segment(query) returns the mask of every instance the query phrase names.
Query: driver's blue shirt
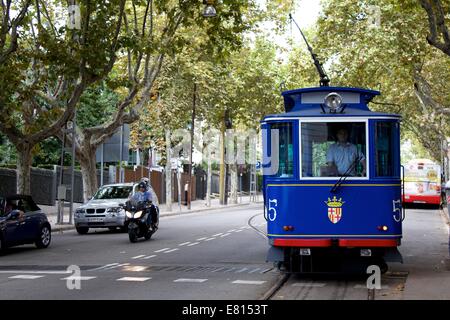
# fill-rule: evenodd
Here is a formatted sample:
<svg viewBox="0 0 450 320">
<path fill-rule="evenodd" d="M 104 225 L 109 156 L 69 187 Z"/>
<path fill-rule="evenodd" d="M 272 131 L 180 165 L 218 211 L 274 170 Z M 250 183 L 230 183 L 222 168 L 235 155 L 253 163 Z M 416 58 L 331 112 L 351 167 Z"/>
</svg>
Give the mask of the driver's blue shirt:
<svg viewBox="0 0 450 320">
<path fill-rule="evenodd" d="M 143 192 L 139 191 L 133 195 L 132 199 L 139 202 L 140 201 L 152 201 L 151 193 L 148 191 Z"/>
</svg>

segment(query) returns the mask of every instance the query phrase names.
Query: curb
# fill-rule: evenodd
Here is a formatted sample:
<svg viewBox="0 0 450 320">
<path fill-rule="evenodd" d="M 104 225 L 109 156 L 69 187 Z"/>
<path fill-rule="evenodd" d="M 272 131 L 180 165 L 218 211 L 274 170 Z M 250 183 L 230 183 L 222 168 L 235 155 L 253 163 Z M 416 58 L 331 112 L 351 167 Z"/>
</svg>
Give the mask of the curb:
<svg viewBox="0 0 450 320">
<path fill-rule="evenodd" d="M 446 225 L 449 226 L 450 226 L 450 219 L 447 208 L 444 208 L 440 210 L 441 215 L 445 221 Z"/>
<path fill-rule="evenodd" d="M 187 214 L 197 213 L 205 211 L 213 211 L 223 209 L 247 206 L 251 204 L 260 204 L 264 203 L 261 201 L 257 201 L 259 202 L 251 203 L 234 204 L 228 205 L 223 205 L 219 207 L 206 207 L 202 209 L 196 209 L 194 210 L 177 212 L 173 211 L 165 213 L 160 213 L 160 217 L 166 217 Z M 66 224 L 64 225 L 55 225 L 51 227 L 52 232 L 59 232 L 71 230 L 75 229 L 75 226 L 72 224 Z"/>
</svg>

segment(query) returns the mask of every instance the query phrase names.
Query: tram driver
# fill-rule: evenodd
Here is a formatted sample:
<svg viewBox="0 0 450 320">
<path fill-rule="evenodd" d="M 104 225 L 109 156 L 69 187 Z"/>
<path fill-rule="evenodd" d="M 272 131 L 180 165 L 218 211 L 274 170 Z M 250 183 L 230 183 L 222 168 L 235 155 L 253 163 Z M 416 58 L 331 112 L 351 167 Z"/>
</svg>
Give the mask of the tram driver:
<svg viewBox="0 0 450 320">
<path fill-rule="evenodd" d="M 362 176 L 366 176 L 366 159 L 362 152 L 358 151 L 357 146 L 348 141 L 349 136 L 348 129 L 342 127 L 337 130 L 336 137 L 337 141 L 330 146 L 327 151 L 326 160 L 327 165 L 326 170 L 326 175 L 331 176 L 339 176 L 347 173 L 348 176 L 356 176 L 357 162 L 359 161 L 362 167 Z"/>
</svg>

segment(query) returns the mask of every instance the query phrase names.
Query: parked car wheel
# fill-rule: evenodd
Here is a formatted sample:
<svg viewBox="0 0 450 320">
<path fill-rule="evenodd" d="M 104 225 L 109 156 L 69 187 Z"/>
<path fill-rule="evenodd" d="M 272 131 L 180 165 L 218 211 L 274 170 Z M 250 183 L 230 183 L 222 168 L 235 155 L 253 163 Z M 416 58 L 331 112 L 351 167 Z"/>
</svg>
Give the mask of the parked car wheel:
<svg viewBox="0 0 450 320">
<path fill-rule="evenodd" d="M 87 234 L 89 230 L 89 227 L 76 227 L 76 231 L 80 234 Z"/>
<path fill-rule="evenodd" d="M 50 245 L 51 239 L 51 231 L 49 226 L 47 225 L 43 225 L 40 230 L 39 235 L 39 237 L 37 238 L 35 243 L 37 248 L 46 248 Z"/>
</svg>

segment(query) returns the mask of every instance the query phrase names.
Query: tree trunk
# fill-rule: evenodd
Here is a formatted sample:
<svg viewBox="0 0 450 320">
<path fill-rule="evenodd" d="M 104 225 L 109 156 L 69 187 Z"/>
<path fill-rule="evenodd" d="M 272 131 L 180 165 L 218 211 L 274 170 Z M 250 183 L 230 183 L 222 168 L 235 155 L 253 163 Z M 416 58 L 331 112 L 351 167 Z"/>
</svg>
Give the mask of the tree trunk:
<svg viewBox="0 0 450 320">
<path fill-rule="evenodd" d="M 19 146 L 16 146 L 17 152 L 17 167 L 16 190 L 18 194 L 31 195 L 31 175 L 32 155 L 31 151 L 33 147 L 28 143 L 25 142 Z"/>
<path fill-rule="evenodd" d="M 211 205 L 211 153 L 208 149 L 208 158 L 207 177 L 207 195 L 206 193 L 207 206 L 210 207 Z"/>
<path fill-rule="evenodd" d="M 219 192 L 220 204 L 225 204 L 225 129 L 223 125 L 221 126 L 220 143 L 220 162 L 219 183 Z"/>
<path fill-rule="evenodd" d="M 83 184 L 83 197 L 85 203 L 94 195 L 98 188 L 96 162 L 95 150 L 91 150 L 82 152 L 83 156 L 79 158 L 81 169 L 82 178 Z"/>
<path fill-rule="evenodd" d="M 170 146 L 171 146 L 170 132 L 168 129 L 166 132 L 166 168 L 165 172 L 166 194 L 166 210 L 168 211 L 172 211 L 172 185 L 171 183 L 172 181 L 171 158 L 171 150 Z"/>
<path fill-rule="evenodd" d="M 238 189 L 238 180 L 237 167 L 236 163 L 232 163 L 234 164 L 230 164 L 231 182 L 231 203 L 236 204 L 238 203 L 238 195 L 237 197 Z"/>
</svg>

